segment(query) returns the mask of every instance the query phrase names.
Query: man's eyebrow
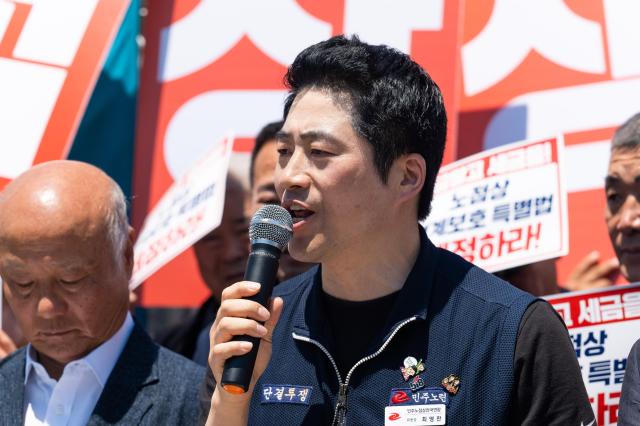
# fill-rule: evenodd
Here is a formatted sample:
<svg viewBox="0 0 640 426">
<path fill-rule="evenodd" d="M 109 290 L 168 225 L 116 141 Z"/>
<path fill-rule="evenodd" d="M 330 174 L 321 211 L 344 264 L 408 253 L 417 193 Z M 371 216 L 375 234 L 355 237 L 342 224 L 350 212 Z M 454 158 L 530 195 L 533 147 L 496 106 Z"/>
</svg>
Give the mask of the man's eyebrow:
<svg viewBox="0 0 640 426">
<path fill-rule="evenodd" d="M 312 131 L 307 131 L 300 134 L 300 138 L 304 143 L 309 143 L 316 140 L 323 140 L 335 144 L 342 144 L 342 141 L 331 134 L 327 132 L 320 130 L 310 130 Z M 293 140 L 293 137 L 291 133 L 282 130 L 277 132 L 275 136 L 276 140 L 285 142 L 289 142 Z"/>
<path fill-rule="evenodd" d="M 321 130 L 314 130 L 305 132 L 300 135 L 300 138 L 305 142 L 310 142 L 316 140 L 324 140 L 336 144 L 342 144 L 341 140 L 337 138 L 329 133 Z"/>
<path fill-rule="evenodd" d="M 281 130 L 277 132 L 276 133 L 274 137 L 277 141 L 289 141 L 293 139 L 292 135 L 289 133 Z"/>
</svg>

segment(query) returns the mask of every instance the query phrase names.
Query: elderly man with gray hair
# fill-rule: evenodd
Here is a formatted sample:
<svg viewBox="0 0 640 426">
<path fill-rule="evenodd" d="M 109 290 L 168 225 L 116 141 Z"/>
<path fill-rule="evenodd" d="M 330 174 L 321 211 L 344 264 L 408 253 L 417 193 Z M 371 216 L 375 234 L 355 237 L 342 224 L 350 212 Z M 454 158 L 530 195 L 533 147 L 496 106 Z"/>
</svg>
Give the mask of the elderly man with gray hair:
<svg viewBox="0 0 640 426">
<path fill-rule="evenodd" d="M 7 300 L 29 344 L 0 362 L 0 425 L 169 424 L 195 424 L 198 418 L 197 385 L 203 378 L 203 370 L 188 360 L 156 345 L 133 320 L 128 310 L 129 298 L 128 283 L 131 275 L 133 259 L 133 231 L 127 222 L 125 198 L 117 184 L 99 169 L 84 163 L 69 161 L 56 161 L 35 166 L 11 182 L 0 194 L 0 271 Z"/>
<path fill-rule="evenodd" d="M 626 121 L 616 132 L 612 141 L 611 152 L 605 186 L 607 204 L 605 215 L 611 241 L 620 263 L 621 272 L 629 282 L 640 282 L 640 112 Z M 640 340 L 632 348 L 628 357 L 619 408 L 618 426 L 640 425 Z"/>
</svg>

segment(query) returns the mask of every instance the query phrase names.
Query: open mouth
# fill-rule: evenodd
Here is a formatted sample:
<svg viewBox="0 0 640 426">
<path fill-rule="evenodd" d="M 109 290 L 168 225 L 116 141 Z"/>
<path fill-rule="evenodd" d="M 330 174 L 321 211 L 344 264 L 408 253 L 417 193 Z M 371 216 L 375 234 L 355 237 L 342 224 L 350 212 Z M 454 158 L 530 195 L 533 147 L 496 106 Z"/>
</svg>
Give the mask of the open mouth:
<svg viewBox="0 0 640 426">
<path fill-rule="evenodd" d="M 297 204 L 294 204 L 288 209 L 291 215 L 294 224 L 302 222 L 306 220 L 314 214 L 315 212 L 311 210 Z"/>
</svg>

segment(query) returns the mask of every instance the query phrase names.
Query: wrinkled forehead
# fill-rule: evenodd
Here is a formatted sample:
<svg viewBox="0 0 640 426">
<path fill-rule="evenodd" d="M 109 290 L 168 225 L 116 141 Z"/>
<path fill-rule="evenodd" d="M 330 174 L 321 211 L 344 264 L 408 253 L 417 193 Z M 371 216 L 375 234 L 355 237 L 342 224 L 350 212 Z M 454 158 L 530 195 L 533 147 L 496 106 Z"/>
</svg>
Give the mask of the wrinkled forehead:
<svg viewBox="0 0 640 426">
<path fill-rule="evenodd" d="M 638 176 L 640 176 L 640 148 L 618 148 L 611 151 L 608 167 L 608 174 L 607 179 L 614 178 L 625 180 L 629 179 L 634 180 Z"/>
<path fill-rule="evenodd" d="M 75 229 L 63 228 L 52 226 L 46 229 L 31 228 L 23 224 L 18 227 L 9 228 L 0 232 L 0 258 L 4 261 L 9 259 L 33 262 L 42 262 L 53 265 L 60 264 L 69 267 L 75 265 L 94 264 L 101 256 L 112 256 L 113 252 L 110 245 L 110 241 L 107 234 L 98 229 L 88 232 L 79 232 Z"/>
</svg>

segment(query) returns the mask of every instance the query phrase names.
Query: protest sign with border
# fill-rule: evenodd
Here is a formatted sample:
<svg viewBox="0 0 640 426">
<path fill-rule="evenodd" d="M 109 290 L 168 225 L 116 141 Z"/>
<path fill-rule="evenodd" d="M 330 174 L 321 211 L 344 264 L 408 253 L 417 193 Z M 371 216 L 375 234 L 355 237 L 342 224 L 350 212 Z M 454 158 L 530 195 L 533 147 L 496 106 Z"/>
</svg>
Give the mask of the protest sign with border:
<svg viewBox="0 0 640 426">
<path fill-rule="evenodd" d="M 155 272 L 219 225 L 222 219 L 228 169 L 234 141 L 233 137 L 229 135 L 210 150 L 210 152 L 182 177 L 173 184 L 153 209 L 145 221 L 134 249 L 134 267 L 129 289 L 134 289 Z"/>
<path fill-rule="evenodd" d="M 514 143 L 480 153 L 444 166 L 439 173 L 435 188 L 431 214 L 423 224 L 434 244 L 459 254 L 469 261 L 491 272 L 565 255 L 568 251 L 567 203 L 563 175 L 563 137 Z"/>
<path fill-rule="evenodd" d="M 598 425 L 615 425 L 617 421 L 618 406 L 628 353 L 635 342 L 640 336 L 640 283 L 604 289 L 569 293 L 545 297 L 563 318 L 568 328 L 581 369 L 583 379 L 595 414 Z"/>
</svg>

